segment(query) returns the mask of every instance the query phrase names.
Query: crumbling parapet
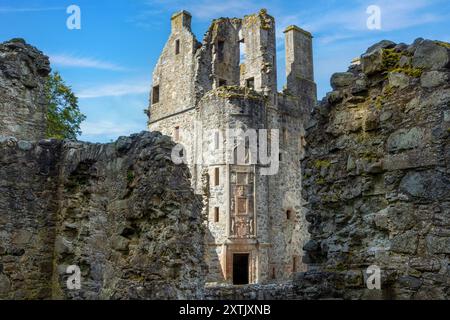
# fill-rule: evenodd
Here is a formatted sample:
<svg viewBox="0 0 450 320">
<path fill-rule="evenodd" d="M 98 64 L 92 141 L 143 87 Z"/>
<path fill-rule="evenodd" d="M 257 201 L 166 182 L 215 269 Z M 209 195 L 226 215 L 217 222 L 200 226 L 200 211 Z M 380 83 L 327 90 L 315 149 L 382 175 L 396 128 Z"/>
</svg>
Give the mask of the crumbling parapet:
<svg viewBox="0 0 450 320">
<path fill-rule="evenodd" d="M 45 94 L 45 89 L 46 79 L 51 70 L 49 60 L 42 52 L 29 45 L 22 39 L 14 39 L 0 44 L 0 135 L 7 136 L 13 136 L 18 139 L 29 140 L 37 140 L 45 138 L 47 125 L 46 126 L 47 100 Z"/>
</svg>

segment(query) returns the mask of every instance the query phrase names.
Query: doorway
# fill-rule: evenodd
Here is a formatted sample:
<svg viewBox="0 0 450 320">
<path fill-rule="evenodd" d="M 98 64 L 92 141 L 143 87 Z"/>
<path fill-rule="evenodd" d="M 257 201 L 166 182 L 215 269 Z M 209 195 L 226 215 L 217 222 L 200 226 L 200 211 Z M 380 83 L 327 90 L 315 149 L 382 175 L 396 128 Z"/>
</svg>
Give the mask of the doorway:
<svg viewBox="0 0 450 320">
<path fill-rule="evenodd" d="M 244 285 L 249 283 L 249 254 L 233 254 L 233 284 L 236 285 Z"/>
</svg>

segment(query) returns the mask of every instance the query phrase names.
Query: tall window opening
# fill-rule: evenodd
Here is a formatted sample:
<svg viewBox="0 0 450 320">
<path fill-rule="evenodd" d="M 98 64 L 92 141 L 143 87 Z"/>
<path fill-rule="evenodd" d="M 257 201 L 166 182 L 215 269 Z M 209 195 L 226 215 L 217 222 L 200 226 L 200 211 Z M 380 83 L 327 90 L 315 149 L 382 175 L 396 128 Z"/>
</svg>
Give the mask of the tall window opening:
<svg viewBox="0 0 450 320">
<path fill-rule="evenodd" d="M 220 184 L 220 168 L 215 168 L 214 179 L 214 184 L 215 186 L 219 186 Z"/>
<path fill-rule="evenodd" d="M 239 41 L 240 59 L 240 64 L 245 64 L 246 60 L 246 46 L 244 38 Z"/>
<path fill-rule="evenodd" d="M 176 40 L 175 43 L 175 53 L 177 56 L 180 52 L 180 40 Z"/>
<path fill-rule="evenodd" d="M 224 58 L 224 52 L 225 42 L 223 41 L 218 41 L 218 45 L 217 49 L 218 59 L 219 62 L 223 62 Z"/>
<path fill-rule="evenodd" d="M 160 103 L 159 102 L 160 98 L 160 93 L 159 86 L 154 86 L 152 92 L 152 104 Z"/>
<path fill-rule="evenodd" d="M 290 210 L 286 210 L 286 218 L 287 220 L 291 220 L 292 216 L 292 211 Z"/>
<path fill-rule="evenodd" d="M 219 222 L 219 207 L 215 207 L 214 210 L 214 222 L 217 223 Z"/>
<path fill-rule="evenodd" d="M 215 150 L 218 150 L 220 147 L 220 135 L 219 131 L 216 131 L 214 135 L 214 146 Z"/>
<path fill-rule="evenodd" d="M 176 128 L 175 126 L 174 133 L 174 140 L 177 141 L 180 139 L 180 128 L 178 125 Z"/>
<path fill-rule="evenodd" d="M 283 144 L 286 144 L 288 139 L 288 132 L 286 128 L 283 128 L 282 130 L 282 134 Z"/>
</svg>

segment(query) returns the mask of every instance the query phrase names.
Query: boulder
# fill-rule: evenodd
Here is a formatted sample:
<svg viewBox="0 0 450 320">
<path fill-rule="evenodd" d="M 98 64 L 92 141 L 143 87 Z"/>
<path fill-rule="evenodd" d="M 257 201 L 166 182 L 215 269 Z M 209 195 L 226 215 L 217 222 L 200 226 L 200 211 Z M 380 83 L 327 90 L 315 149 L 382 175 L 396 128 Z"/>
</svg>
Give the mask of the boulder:
<svg viewBox="0 0 450 320">
<path fill-rule="evenodd" d="M 415 68 L 420 68 L 428 70 L 439 70 L 448 67 L 450 63 L 450 50 L 440 45 L 433 41 L 429 40 L 424 40 L 418 45 L 413 57 L 412 62 L 412 66 Z"/>
<path fill-rule="evenodd" d="M 421 79 L 421 85 L 426 88 L 431 88 L 439 86 L 444 84 L 449 81 L 450 77 L 449 78 L 449 73 L 437 71 L 430 71 L 422 74 Z"/>
<path fill-rule="evenodd" d="M 393 87 L 397 87 L 401 89 L 403 89 L 407 87 L 410 83 L 410 77 L 407 75 L 403 73 L 399 72 L 391 72 L 388 77 L 389 81 L 389 84 Z"/>
<path fill-rule="evenodd" d="M 352 84 L 355 79 L 355 77 L 352 73 L 348 72 L 343 72 L 339 73 L 336 73 L 332 75 L 331 80 L 331 85 L 333 89 L 337 89 L 341 88 L 346 87 Z"/>
<path fill-rule="evenodd" d="M 373 45 L 367 49 L 366 54 L 370 53 L 379 49 L 387 49 L 396 47 L 396 43 L 392 42 L 394 41 L 387 40 L 383 40 Z"/>
<path fill-rule="evenodd" d="M 383 49 L 379 48 L 378 49 L 369 53 L 367 53 L 361 56 L 361 61 L 362 71 L 367 75 L 371 75 L 378 72 L 382 71 L 383 67 Z"/>
</svg>

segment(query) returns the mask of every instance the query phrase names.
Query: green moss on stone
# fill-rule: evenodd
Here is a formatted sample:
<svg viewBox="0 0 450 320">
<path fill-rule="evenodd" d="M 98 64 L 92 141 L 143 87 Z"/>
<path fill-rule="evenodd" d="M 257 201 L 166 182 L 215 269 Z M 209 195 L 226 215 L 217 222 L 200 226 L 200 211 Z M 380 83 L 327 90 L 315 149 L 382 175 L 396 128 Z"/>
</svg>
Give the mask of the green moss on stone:
<svg viewBox="0 0 450 320">
<path fill-rule="evenodd" d="M 388 71 L 390 71 L 398 67 L 399 61 L 400 63 L 401 54 L 394 51 L 396 50 L 392 49 L 384 49 L 383 52 L 383 60 L 382 64 L 383 70 Z"/>
<path fill-rule="evenodd" d="M 450 43 L 442 41 L 435 41 L 435 43 L 448 49 L 450 49 Z"/>
<path fill-rule="evenodd" d="M 329 168 L 331 166 L 331 162 L 328 160 L 316 160 L 314 163 L 314 168 L 318 169 L 325 168 Z"/>
<path fill-rule="evenodd" d="M 423 70 L 419 68 L 414 68 L 410 66 L 408 66 L 406 67 L 400 68 L 400 67 L 393 69 L 391 72 L 403 73 L 411 77 L 418 78 L 422 76 Z"/>
<path fill-rule="evenodd" d="M 386 72 L 394 72 L 403 73 L 409 76 L 416 78 L 421 77 L 423 70 L 419 68 L 414 68 L 410 65 L 405 65 L 407 66 L 400 67 L 400 60 L 403 54 L 397 52 L 393 49 L 383 49 L 383 56 L 382 69 Z"/>
<path fill-rule="evenodd" d="M 265 97 L 254 90 L 253 90 L 249 88 L 236 86 L 221 86 L 215 90 L 217 96 L 223 98 L 227 99 L 238 98 L 242 98 L 259 101 L 264 101 Z"/>
<path fill-rule="evenodd" d="M 326 182 L 324 178 L 320 178 L 316 180 L 316 184 L 319 185 L 324 185 Z"/>
</svg>

